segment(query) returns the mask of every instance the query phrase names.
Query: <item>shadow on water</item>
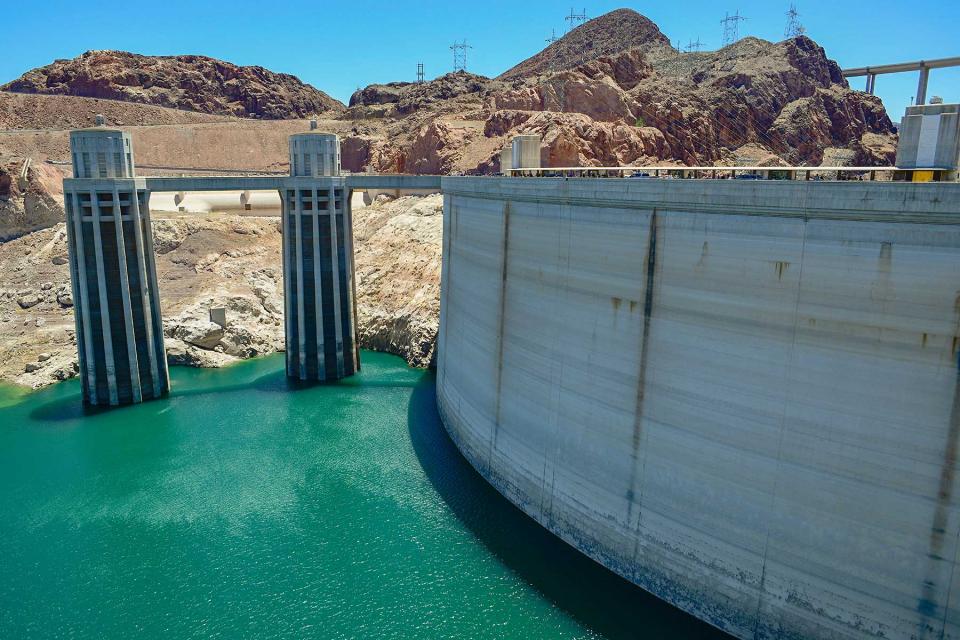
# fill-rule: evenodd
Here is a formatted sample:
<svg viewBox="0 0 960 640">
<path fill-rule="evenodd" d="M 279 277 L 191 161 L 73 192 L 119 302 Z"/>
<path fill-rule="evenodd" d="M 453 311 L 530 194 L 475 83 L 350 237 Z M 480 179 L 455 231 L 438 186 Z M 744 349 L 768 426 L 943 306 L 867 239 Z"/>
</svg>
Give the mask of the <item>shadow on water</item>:
<svg viewBox="0 0 960 640">
<path fill-rule="evenodd" d="M 84 404 L 80 392 L 56 399 L 41 405 L 32 410 L 28 415 L 31 420 L 59 422 L 91 417 L 110 411 L 111 407 L 96 406 Z"/>
<path fill-rule="evenodd" d="M 585 626 L 608 638 L 706 638 L 729 639 L 727 635 L 668 604 L 596 563 L 549 532 L 511 503 L 482 478 L 459 452 L 447 434 L 436 408 L 435 377 L 425 375 L 413 391 L 408 412 L 408 428 L 415 452 L 430 482 L 458 518 L 501 562 L 553 603 Z"/>
</svg>

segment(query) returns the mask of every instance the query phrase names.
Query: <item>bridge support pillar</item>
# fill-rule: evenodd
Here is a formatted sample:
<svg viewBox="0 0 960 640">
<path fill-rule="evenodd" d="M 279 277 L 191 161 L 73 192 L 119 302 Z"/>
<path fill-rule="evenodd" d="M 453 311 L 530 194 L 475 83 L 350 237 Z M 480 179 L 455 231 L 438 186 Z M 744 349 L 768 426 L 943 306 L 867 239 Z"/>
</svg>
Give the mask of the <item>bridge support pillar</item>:
<svg viewBox="0 0 960 640">
<path fill-rule="evenodd" d="M 311 133 L 290 136 L 291 177 L 285 181 L 281 191 L 285 313 L 286 361 L 288 376 L 306 381 L 330 381 L 349 376 L 359 370 L 359 352 L 357 347 L 355 326 L 356 322 L 352 222 L 346 179 L 339 176 L 339 140 L 333 135 Z"/>
<path fill-rule="evenodd" d="M 919 73 L 920 73 L 916 99 L 916 105 L 921 105 L 926 104 L 926 96 L 930 69 L 926 66 L 922 66 Z"/>
<path fill-rule="evenodd" d="M 139 402 L 165 395 L 170 388 L 163 341 L 163 332 L 149 212 L 149 194 L 144 181 L 134 178 L 132 149 L 129 134 L 114 130 L 95 128 L 70 133 L 75 179 L 64 181 L 66 220 L 79 363 L 84 402 L 94 405 L 119 405 Z"/>
</svg>

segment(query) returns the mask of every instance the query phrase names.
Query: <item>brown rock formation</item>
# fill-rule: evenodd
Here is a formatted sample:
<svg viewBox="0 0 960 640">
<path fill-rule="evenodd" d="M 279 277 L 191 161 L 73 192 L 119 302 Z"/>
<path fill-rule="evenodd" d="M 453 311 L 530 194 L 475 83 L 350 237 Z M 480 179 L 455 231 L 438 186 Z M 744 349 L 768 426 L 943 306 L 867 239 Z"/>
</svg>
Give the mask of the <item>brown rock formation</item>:
<svg viewBox="0 0 960 640">
<path fill-rule="evenodd" d="M 591 59 L 604 55 L 623 51 L 638 47 L 658 47 L 670 48 L 669 40 L 652 21 L 631 9 L 619 9 L 579 26 L 566 36 L 550 44 L 546 49 L 513 67 L 499 76 L 499 80 L 523 79 L 531 76 L 575 68 Z"/>
<path fill-rule="evenodd" d="M 0 242 L 40 229 L 52 226 L 63 219 L 62 196 L 62 180 L 65 174 L 57 168 L 43 163 L 32 163 L 28 171 L 26 184 L 20 184 L 20 175 L 24 162 L 24 158 L 9 158 L 4 161 L 0 159 Z"/>
<path fill-rule="evenodd" d="M 49 65 L 28 72 L 16 80 L 2 86 L 0 90 L 22 93 L 53 94 L 113 99 L 155 105 L 211 114 L 260 117 L 269 119 L 300 118 L 316 114 L 342 111 L 343 105 L 326 94 L 288 74 L 275 73 L 258 66 L 243 67 L 203 56 L 146 56 L 118 51 L 89 51 L 71 60 L 58 60 Z"/>
</svg>

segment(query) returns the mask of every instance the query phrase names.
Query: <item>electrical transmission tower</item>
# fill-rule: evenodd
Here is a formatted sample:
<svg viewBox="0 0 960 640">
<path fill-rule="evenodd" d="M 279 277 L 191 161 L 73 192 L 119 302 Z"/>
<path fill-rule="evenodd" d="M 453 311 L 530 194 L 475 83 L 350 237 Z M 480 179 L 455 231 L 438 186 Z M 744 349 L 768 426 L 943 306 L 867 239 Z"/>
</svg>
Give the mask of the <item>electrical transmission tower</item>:
<svg viewBox="0 0 960 640">
<path fill-rule="evenodd" d="M 804 34 L 806 30 L 801 24 L 799 20 L 800 15 L 796 8 L 795 4 L 791 3 L 790 7 L 787 13 L 788 20 L 785 32 L 785 37 L 789 39 L 797 37 Z"/>
<path fill-rule="evenodd" d="M 462 43 L 455 42 L 449 47 L 453 52 L 453 72 L 466 71 L 467 63 L 467 50 L 473 48 L 473 47 L 467 44 L 465 38 Z"/>
<path fill-rule="evenodd" d="M 564 18 L 568 23 L 568 32 L 587 21 L 587 16 L 585 8 L 578 15 L 572 7 L 569 15 Z"/>
<path fill-rule="evenodd" d="M 549 45 L 560 39 L 556 37 L 555 33 L 555 29 L 551 29 L 551 37 L 547 38 L 546 41 L 548 44 Z"/>
<path fill-rule="evenodd" d="M 748 19 L 739 14 L 739 10 L 732 16 L 727 13 L 725 17 L 721 22 L 723 26 L 723 47 L 736 43 L 739 39 L 739 23 Z"/>
<path fill-rule="evenodd" d="M 424 63 L 418 63 L 417 66 L 417 81 L 416 79 L 417 84 L 424 84 Z"/>
<path fill-rule="evenodd" d="M 693 52 L 700 52 L 701 48 L 702 48 L 703 44 L 698 37 L 697 41 L 690 40 L 688 44 L 683 50 L 688 53 Z"/>
</svg>

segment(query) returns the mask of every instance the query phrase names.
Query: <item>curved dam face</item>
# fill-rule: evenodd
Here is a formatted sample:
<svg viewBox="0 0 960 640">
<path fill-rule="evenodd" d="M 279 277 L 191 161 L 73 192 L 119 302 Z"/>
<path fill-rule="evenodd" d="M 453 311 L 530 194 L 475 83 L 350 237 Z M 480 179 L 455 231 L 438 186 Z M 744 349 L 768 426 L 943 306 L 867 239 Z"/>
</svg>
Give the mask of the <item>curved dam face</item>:
<svg viewBox="0 0 960 640">
<path fill-rule="evenodd" d="M 437 392 L 444 425 L 465 456 L 505 496 L 570 544 L 643 588 L 740 638 L 960 638 L 960 572 L 955 572 L 960 526 L 956 464 L 960 411 L 960 184 L 444 178 L 444 238 Z"/>
</svg>

